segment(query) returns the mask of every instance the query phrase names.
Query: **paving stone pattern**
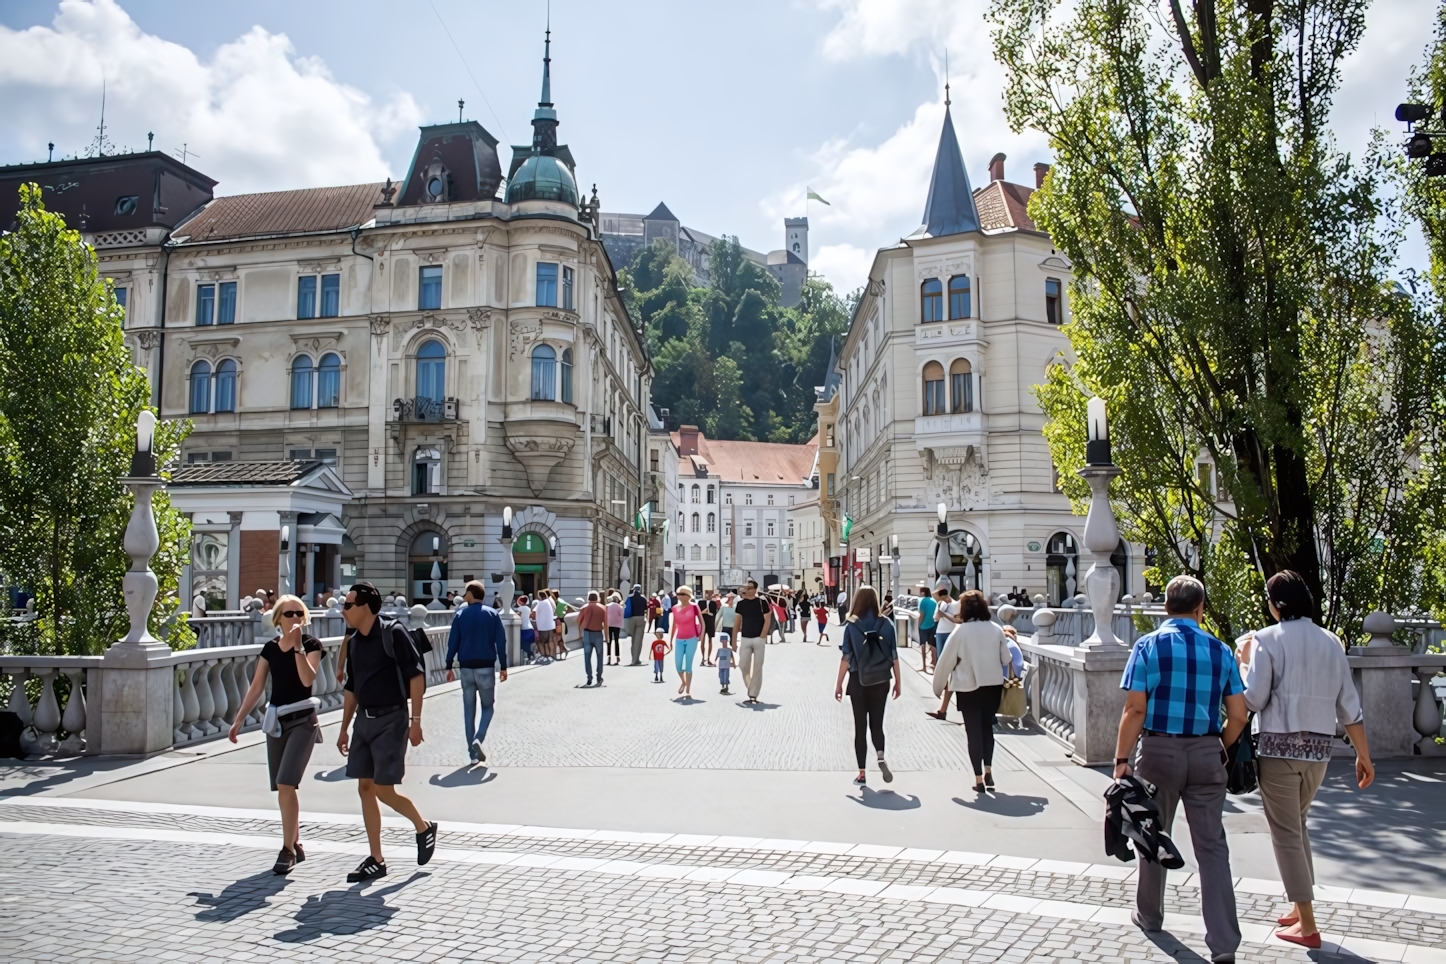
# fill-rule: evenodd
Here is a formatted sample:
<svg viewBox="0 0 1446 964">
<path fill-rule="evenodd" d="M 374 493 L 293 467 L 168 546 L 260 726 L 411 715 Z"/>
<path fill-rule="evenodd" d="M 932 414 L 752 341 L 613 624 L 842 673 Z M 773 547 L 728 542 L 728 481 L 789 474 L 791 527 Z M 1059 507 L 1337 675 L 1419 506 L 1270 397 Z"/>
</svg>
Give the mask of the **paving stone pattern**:
<svg viewBox="0 0 1446 964">
<path fill-rule="evenodd" d="M 354 860 L 330 854 L 314 854 L 288 878 L 275 877 L 265 866 L 270 854 L 238 847 L 45 837 L 0 837 L 0 958 L 9 961 L 213 961 L 290 960 L 364 962 L 456 959 L 508 962 L 655 961 L 930 962 L 1066 960 L 1109 961 L 1198 961 L 1199 939 L 1182 946 L 1161 935 L 1159 947 L 1133 927 L 1051 920 L 1000 911 L 802 891 L 769 890 L 729 884 L 623 877 L 541 868 L 481 866 L 437 861 L 422 870 L 397 856 L 393 875 L 367 886 L 342 883 Z M 1310 959 L 1285 947 L 1245 946 L 1240 960 L 1303 961 Z"/>
<path fill-rule="evenodd" d="M 438 846 L 456 850 L 494 850 L 678 865 L 760 869 L 821 877 L 846 877 L 925 887 L 954 887 L 1105 906 L 1133 908 L 1135 881 L 927 861 L 711 846 L 693 846 L 462 832 L 443 826 Z M 238 818 L 204 814 L 185 816 L 54 807 L 6 807 L 0 803 L 0 820 L 209 832 L 280 838 L 278 821 Z M 1372 939 L 1446 949 L 1446 922 L 1432 914 L 1321 901 L 1315 906 L 1322 930 Z M 354 843 L 359 860 L 367 848 L 361 826 L 303 821 L 302 839 Z M 1241 922 L 1272 924 L 1284 905 L 1274 898 L 1238 892 L 1237 905 Z M 1194 886 L 1167 887 L 1166 912 L 1199 916 L 1199 891 Z M 406 858 L 414 844 L 410 829 L 385 828 L 384 840 L 388 853 Z M 253 868 L 264 869 L 266 857 L 252 856 Z"/>
</svg>

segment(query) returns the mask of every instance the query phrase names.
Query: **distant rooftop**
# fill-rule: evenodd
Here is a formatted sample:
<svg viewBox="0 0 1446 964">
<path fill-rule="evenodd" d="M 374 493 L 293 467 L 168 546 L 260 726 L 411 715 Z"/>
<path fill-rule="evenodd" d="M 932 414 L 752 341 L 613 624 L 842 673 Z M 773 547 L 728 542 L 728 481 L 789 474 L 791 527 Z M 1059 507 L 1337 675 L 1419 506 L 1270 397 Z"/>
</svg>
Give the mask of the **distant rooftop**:
<svg viewBox="0 0 1446 964">
<path fill-rule="evenodd" d="M 366 223 L 372 219 L 374 206 L 381 201 L 382 182 L 217 197 L 190 218 L 174 229 L 173 236 L 194 243 L 260 237 L 336 232 Z"/>
<path fill-rule="evenodd" d="M 302 479 L 324 463 L 316 460 L 277 460 L 273 461 L 232 461 L 187 463 L 173 470 L 170 486 L 248 485 L 290 485 Z"/>
</svg>

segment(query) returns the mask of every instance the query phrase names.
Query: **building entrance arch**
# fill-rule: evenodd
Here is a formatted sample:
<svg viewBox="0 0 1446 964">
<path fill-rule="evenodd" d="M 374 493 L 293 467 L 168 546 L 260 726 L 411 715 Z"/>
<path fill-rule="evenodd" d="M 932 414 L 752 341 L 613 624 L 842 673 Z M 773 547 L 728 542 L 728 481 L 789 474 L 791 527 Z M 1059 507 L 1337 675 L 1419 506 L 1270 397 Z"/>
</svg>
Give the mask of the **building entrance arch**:
<svg viewBox="0 0 1446 964">
<path fill-rule="evenodd" d="M 548 588 L 548 573 L 549 547 L 547 541 L 537 532 L 528 531 L 520 533 L 516 536 L 512 546 L 517 591 L 531 598 L 540 590 Z"/>
<path fill-rule="evenodd" d="M 444 596 L 448 571 L 448 557 L 450 542 L 444 531 L 429 528 L 421 531 L 412 539 L 408 549 L 407 562 L 408 581 L 407 594 L 409 603 L 425 603 L 434 600 L 439 589 Z"/>
</svg>

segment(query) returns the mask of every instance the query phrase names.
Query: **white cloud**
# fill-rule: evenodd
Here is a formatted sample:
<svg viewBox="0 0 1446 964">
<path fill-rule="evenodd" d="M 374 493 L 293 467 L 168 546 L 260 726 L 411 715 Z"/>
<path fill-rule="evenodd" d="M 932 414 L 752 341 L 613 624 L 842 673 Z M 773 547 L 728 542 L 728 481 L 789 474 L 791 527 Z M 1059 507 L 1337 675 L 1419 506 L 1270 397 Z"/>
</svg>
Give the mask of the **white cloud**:
<svg viewBox="0 0 1446 964">
<path fill-rule="evenodd" d="M 192 165 L 219 181 L 220 194 L 357 182 L 401 175 L 386 165 L 380 144 L 413 131 L 421 114 L 410 94 L 401 93 L 379 104 L 363 92 L 337 81 L 321 61 L 298 56 L 288 37 L 257 27 L 218 48 L 209 62 L 202 62 L 190 49 L 144 32 L 114 0 L 62 0 L 52 24 L 18 31 L 0 27 L 0 123 L 12 157 L 45 157 L 47 140 L 57 143 L 57 157 L 81 152 L 94 136 L 105 79 L 107 135 L 120 147 L 144 150 L 147 131 L 155 131 L 158 150 L 178 149 L 184 144 L 199 157 Z"/>
<path fill-rule="evenodd" d="M 833 285 L 837 293 L 842 296 L 861 286 L 867 277 L 875 252 L 848 244 L 828 245 L 811 252 L 809 270 L 820 274 Z"/>
</svg>

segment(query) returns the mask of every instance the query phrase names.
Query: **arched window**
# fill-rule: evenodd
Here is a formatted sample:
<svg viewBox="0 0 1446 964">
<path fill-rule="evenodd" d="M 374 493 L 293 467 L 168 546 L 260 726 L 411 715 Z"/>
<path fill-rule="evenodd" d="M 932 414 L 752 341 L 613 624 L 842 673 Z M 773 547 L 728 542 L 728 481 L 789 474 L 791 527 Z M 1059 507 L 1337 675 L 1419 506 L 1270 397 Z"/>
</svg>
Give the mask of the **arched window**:
<svg viewBox="0 0 1446 964">
<path fill-rule="evenodd" d="M 691 531 L 695 533 L 700 532 L 700 513 L 694 512 L 691 517 Z"/>
<path fill-rule="evenodd" d="M 323 355 L 318 366 L 317 377 L 317 408 L 334 408 L 339 406 L 340 388 L 340 357 L 333 352 Z"/>
<path fill-rule="evenodd" d="M 198 360 L 191 368 L 190 403 L 189 410 L 191 414 L 206 414 L 210 412 L 211 390 L 211 367 L 208 361 Z"/>
<path fill-rule="evenodd" d="M 678 498 L 680 502 L 684 499 L 684 486 L 680 483 L 678 486 Z"/>
<path fill-rule="evenodd" d="M 717 547 L 713 545 L 709 545 L 706 550 L 706 557 L 708 561 L 717 561 Z"/>
<path fill-rule="evenodd" d="M 707 532 L 712 533 L 716 532 L 716 515 L 711 511 L 707 516 Z"/>
<path fill-rule="evenodd" d="M 236 408 L 237 368 L 235 360 L 225 359 L 218 363 L 215 372 L 215 412 L 234 412 Z"/>
<path fill-rule="evenodd" d="M 949 319 L 963 319 L 971 316 L 971 294 L 970 279 L 966 276 L 960 275 L 949 278 Z"/>
<path fill-rule="evenodd" d="M 445 397 L 445 365 L 446 349 L 439 341 L 429 340 L 417 350 L 416 373 L 417 397 L 427 399 L 440 405 Z"/>
<path fill-rule="evenodd" d="M 309 356 L 301 355 L 293 359 L 292 368 L 290 403 L 290 408 L 295 410 L 312 408 L 314 365 Z"/>
<path fill-rule="evenodd" d="M 925 366 L 923 372 L 923 414 L 927 416 L 945 414 L 946 408 L 944 378 L 944 371 L 942 365 L 934 361 L 930 361 Z"/>
<path fill-rule="evenodd" d="M 553 401 L 556 397 L 556 351 L 548 345 L 538 345 L 532 352 L 531 383 L 531 399 Z"/>
<path fill-rule="evenodd" d="M 715 493 L 714 486 L 708 485 L 706 493 L 706 500 L 707 504 L 714 504 L 715 500 Z"/>
<path fill-rule="evenodd" d="M 691 502 L 697 505 L 700 501 L 701 487 L 697 484 L 693 484 L 690 490 Z"/>
<path fill-rule="evenodd" d="M 952 530 L 949 534 L 948 548 L 951 562 L 950 576 L 955 585 L 964 589 L 982 589 L 984 557 L 982 545 L 973 533 L 963 530 Z"/>
<path fill-rule="evenodd" d="M 973 411 L 973 391 L 971 367 L 967 359 L 956 359 L 950 365 L 950 412 L 955 413 L 968 413 Z"/>
<path fill-rule="evenodd" d="M 560 376 L 561 386 L 561 401 L 571 404 L 573 400 L 573 354 L 571 349 L 564 349 L 562 355 Z"/>
<path fill-rule="evenodd" d="M 434 448 L 418 448 L 414 454 L 412 494 L 417 495 L 435 494 L 440 492 L 441 472 L 441 459 L 439 450 Z"/>
<path fill-rule="evenodd" d="M 685 515 L 683 512 L 679 512 L 677 518 L 678 528 L 678 532 L 681 533 L 685 531 Z"/>
<path fill-rule="evenodd" d="M 940 281 L 935 278 L 925 280 L 921 287 L 922 313 L 923 323 L 935 322 L 944 320 L 943 305 L 943 287 Z"/>
<path fill-rule="evenodd" d="M 1057 532 L 1049 538 L 1046 548 L 1046 561 L 1047 599 L 1050 606 L 1057 607 L 1072 600 L 1078 588 L 1077 576 L 1078 546 L 1072 534 L 1065 532 Z"/>
</svg>

